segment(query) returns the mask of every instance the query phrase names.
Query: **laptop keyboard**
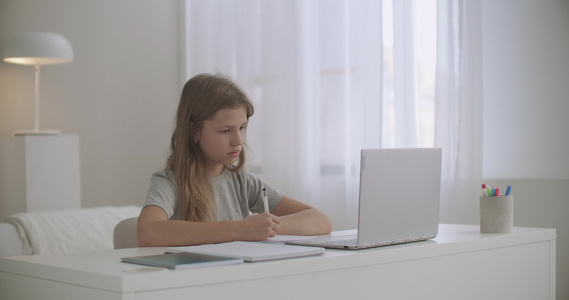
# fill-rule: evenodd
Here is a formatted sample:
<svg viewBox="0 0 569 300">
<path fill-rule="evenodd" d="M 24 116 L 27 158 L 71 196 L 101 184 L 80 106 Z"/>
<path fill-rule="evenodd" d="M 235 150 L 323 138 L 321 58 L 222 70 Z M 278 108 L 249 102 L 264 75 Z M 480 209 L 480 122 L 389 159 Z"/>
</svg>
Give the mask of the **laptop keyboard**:
<svg viewBox="0 0 569 300">
<path fill-rule="evenodd" d="M 357 237 L 356 239 L 344 239 L 346 240 L 339 239 L 335 239 L 325 240 L 319 239 L 312 241 L 313 240 L 306 241 L 310 243 L 315 243 L 313 242 L 317 241 L 317 244 L 328 245 L 338 245 L 353 246 L 358 245 L 357 241 Z"/>
</svg>

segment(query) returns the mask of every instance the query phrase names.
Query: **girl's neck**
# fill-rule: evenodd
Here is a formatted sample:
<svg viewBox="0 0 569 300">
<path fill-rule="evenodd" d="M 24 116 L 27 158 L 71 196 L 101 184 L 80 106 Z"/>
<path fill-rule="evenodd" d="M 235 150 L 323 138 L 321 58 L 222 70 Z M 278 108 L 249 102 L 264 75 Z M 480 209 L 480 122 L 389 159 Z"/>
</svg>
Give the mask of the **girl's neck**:
<svg viewBox="0 0 569 300">
<path fill-rule="evenodd" d="M 225 169 L 225 166 L 222 165 L 211 168 L 208 168 L 206 172 L 208 176 L 213 177 L 211 178 L 216 177 L 222 174 Z"/>
</svg>

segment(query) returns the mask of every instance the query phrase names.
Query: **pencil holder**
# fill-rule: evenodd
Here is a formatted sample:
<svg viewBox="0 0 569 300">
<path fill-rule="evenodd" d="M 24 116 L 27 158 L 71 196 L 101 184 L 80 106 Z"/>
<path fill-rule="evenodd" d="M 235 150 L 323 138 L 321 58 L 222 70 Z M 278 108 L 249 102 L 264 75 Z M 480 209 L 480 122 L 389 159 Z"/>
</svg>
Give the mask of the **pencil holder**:
<svg viewBox="0 0 569 300">
<path fill-rule="evenodd" d="M 480 197 L 480 229 L 481 233 L 507 233 L 512 232 L 513 226 L 513 195 L 507 196 L 500 196 Z"/>
</svg>

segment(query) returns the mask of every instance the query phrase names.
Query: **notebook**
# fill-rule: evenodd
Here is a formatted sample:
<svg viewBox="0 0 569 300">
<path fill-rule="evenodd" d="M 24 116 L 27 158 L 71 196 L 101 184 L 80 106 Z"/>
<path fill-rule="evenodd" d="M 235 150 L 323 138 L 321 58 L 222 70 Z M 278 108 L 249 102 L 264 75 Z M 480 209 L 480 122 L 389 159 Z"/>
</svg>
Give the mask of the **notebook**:
<svg viewBox="0 0 569 300">
<path fill-rule="evenodd" d="M 287 244 L 353 250 L 427 240 L 437 237 L 439 216 L 442 150 L 438 148 L 407 148 L 405 149 L 362 149 L 361 154 L 358 229 L 356 235 L 351 235 L 335 237 L 320 237 L 308 240 L 286 241 Z"/>
<path fill-rule="evenodd" d="M 166 248 L 166 252 L 174 253 L 185 252 L 238 257 L 247 262 L 254 262 L 310 256 L 320 255 L 324 253 L 324 248 L 318 247 L 309 247 L 295 246 L 283 244 L 266 243 L 258 242 L 247 242 L 238 241 L 234 242 L 193 246 L 177 247 Z"/>
<path fill-rule="evenodd" d="M 243 263 L 243 259 L 241 258 L 193 253 L 185 252 L 179 253 L 170 253 L 155 255 L 128 257 L 121 258 L 121 261 L 125 262 L 149 266 L 173 269 L 184 269 L 215 266 L 235 264 Z"/>
</svg>

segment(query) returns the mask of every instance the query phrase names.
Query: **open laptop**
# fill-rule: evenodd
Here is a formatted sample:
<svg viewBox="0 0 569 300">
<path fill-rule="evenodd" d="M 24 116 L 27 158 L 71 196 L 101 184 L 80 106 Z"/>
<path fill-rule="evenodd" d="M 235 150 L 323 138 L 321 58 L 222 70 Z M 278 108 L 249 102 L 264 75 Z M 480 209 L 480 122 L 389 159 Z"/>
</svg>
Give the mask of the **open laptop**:
<svg viewBox="0 0 569 300">
<path fill-rule="evenodd" d="M 427 240 L 437 237 L 438 232 L 440 197 L 441 169 L 442 150 L 438 148 L 407 148 L 403 149 L 362 149 L 361 155 L 358 227 L 357 235 L 321 237 L 313 239 L 293 241 L 288 241 L 287 244 L 354 250 Z"/>
</svg>

